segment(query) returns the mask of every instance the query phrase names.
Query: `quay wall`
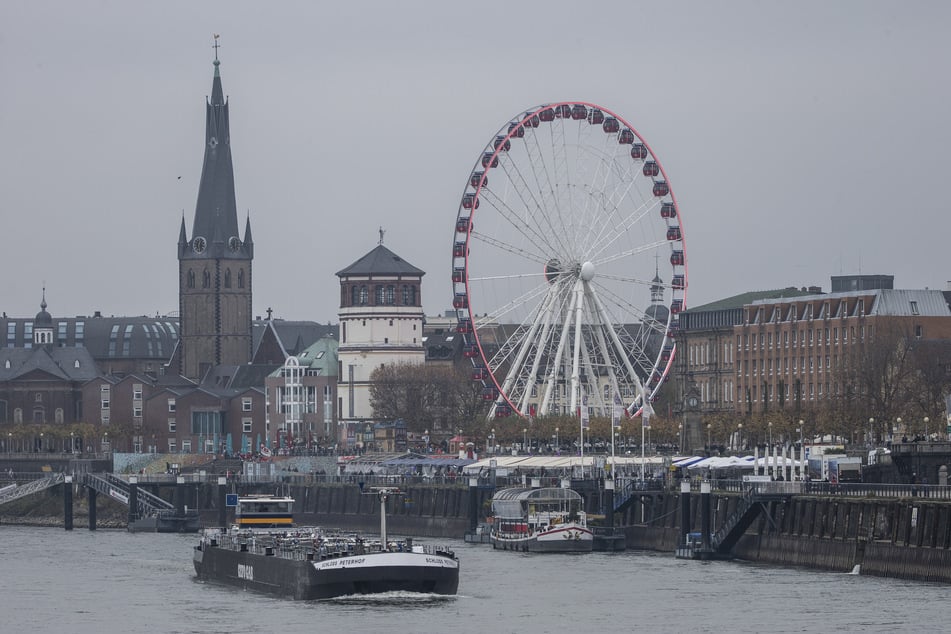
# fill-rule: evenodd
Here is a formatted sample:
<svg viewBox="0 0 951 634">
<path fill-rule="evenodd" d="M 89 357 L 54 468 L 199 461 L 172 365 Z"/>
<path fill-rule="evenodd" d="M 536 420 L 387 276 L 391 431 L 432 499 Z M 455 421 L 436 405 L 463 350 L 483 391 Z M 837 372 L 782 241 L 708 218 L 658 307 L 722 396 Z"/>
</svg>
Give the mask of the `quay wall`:
<svg viewBox="0 0 951 634">
<path fill-rule="evenodd" d="M 859 565 L 860 574 L 928 581 L 951 582 L 951 502 L 916 497 L 882 498 L 861 498 L 802 495 L 763 503 L 763 511 L 733 550 L 737 558 L 755 562 L 851 573 Z M 674 493 L 658 493 L 635 500 L 626 513 L 625 535 L 628 548 L 673 552 L 679 540 L 680 530 L 679 496 Z M 711 525 L 714 533 L 736 509 L 740 496 L 714 493 L 711 497 Z M 699 532 L 701 520 L 700 495 L 691 494 L 688 532 Z"/>
<path fill-rule="evenodd" d="M 856 497 L 825 495 L 798 495 L 763 503 L 763 511 L 733 550 L 739 559 L 777 565 L 806 567 L 845 573 L 860 565 L 860 574 L 951 583 L 951 500 L 922 497 Z M 387 530 L 394 535 L 460 538 L 473 527 L 472 509 L 477 513 L 476 521 L 483 522 L 489 510 L 493 488 L 469 488 L 458 484 L 401 483 L 401 493 L 387 500 Z M 379 499 L 354 483 L 231 483 L 226 486 L 228 494 L 277 493 L 292 496 L 296 501 L 295 515 L 299 523 L 375 532 L 380 528 Z M 674 553 L 681 533 L 680 500 L 677 492 L 653 491 L 637 495 L 623 510 L 614 514 L 613 524 L 624 532 L 627 548 Z M 220 517 L 221 491 L 217 484 L 192 482 L 182 485 L 139 485 L 174 503 L 200 510 L 203 526 L 217 526 Z M 0 508 L 1 523 L 63 523 L 62 485 Z M 711 526 L 714 533 L 737 508 L 740 495 L 720 492 L 711 495 Z M 121 521 L 128 509 L 104 496 L 99 496 L 99 523 Z M 690 496 L 687 532 L 698 532 L 701 524 L 701 496 L 695 493 Z M 85 512 L 86 494 L 74 484 L 75 517 Z M 597 513 L 594 495 L 588 497 L 588 512 Z M 224 513 L 228 523 L 233 521 L 233 508 Z"/>
<path fill-rule="evenodd" d="M 462 537 L 470 527 L 470 488 L 450 485 L 410 485 L 400 486 L 401 494 L 392 496 L 387 500 L 386 522 L 388 533 L 428 537 Z M 377 533 L 380 528 L 380 503 L 376 494 L 362 491 L 357 484 L 343 483 L 282 485 L 278 492 L 273 485 L 239 485 L 234 492 L 243 494 L 280 492 L 295 498 L 295 520 L 298 524 L 329 526 Z M 205 502 L 198 504 L 204 526 L 214 526 L 218 521 L 218 490 L 216 485 L 201 485 L 196 495 Z M 473 489 L 477 506 L 482 516 L 491 499 L 492 491 L 485 489 Z M 233 509 L 227 509 L 226 516 L 229 522 L 233 519 Z"/>
</svg>

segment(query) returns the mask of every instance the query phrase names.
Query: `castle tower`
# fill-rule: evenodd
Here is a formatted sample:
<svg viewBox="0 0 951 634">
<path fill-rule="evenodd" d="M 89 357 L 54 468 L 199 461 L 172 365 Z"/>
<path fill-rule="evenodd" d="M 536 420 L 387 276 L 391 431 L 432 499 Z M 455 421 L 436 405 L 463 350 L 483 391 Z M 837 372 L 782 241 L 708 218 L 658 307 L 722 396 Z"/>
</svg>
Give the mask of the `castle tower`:
<svg viewBox="0 0 951 634">
<path fill-rule="evenodd" d="M 253 245 L 248 217 L 243 240 L 239 237 L 229 126 L 229 106 L 223 95 L 216 41 L 212 95 L 206 106 L 206 131 L 204 159 L 191 237 L 187 236 L 184 216 L 181 225 L 178 246 L 179 272 L 180 355 L 180 375 L 199 380 L 212 366 L 244 364 L 250 360 L 252 352 L 252 271 Z"/>
<path fill-rule="evenodd" d="M 373 416 L 369 393 L 370 377 L 376 368 L 394 363 L 422 363 L 426 360 L 422 333 L 424 317 L 421 299 L 421 278 L 426 273 L 407 262 L 384 246 L 382 229 L 378 246 L 348 267 L 338 272 L 341 295 L 339 316 L 340 340 L 338 351 L 338 408 L 340 421 L 355 423 L 371 421 Z"/>
</svg>

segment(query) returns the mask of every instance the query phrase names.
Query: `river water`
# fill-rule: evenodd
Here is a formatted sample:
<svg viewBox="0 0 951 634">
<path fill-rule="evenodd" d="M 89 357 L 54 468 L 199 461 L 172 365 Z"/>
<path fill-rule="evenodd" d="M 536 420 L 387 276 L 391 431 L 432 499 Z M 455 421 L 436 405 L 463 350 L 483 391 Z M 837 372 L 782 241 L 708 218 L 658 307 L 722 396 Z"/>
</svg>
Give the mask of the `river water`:
<svg viewBox="0 0 951 634">
<path fill-rule="evenodd" d="M 124 531 L 0 526 L 0 633 L 191 633 L 440 632 L 467 633 L 552 632 L 844 632 L 946 631 L 948 586 L 796 569 L 785 569 L 740 562 L 700 562 L 676 560 L 672 554 L 633 551 L 576 555 L 517 554 L 451 540 L 426 540 L 453 547 L 461 559 L 460 592 L 454 597 L 387 595 L 314 602 L 292 602 L 195 580 L 191 557 L 195 535 L 131 533 Z"/>
</svg>

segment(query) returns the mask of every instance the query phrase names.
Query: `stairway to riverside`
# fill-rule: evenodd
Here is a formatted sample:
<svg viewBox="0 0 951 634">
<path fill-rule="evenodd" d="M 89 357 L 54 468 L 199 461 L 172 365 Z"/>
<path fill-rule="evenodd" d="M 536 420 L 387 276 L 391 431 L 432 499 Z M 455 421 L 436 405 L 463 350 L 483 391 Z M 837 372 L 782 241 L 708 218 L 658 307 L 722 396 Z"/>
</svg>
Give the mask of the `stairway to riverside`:
<svg viewBox="0 0 951 634">
<path fill-rule="evenodd" d="M 739 501 L 735 510 L 725 521 L 718 531 L 714 534 L 711 540 L 711 547 L 713 551 L 722 556 L 730 555 L 739 540 L 761 513 L 768 513 L 767 503 L 771 501 L 780 501 L 790 498 L 792 493 L 760 486 L 755 486 L 747 490 Z M 778 483 L 763 483 L 768 485 Z"/>
<path fill-rule="evenodd" d="M 130 485 L 124 480 L 112 474 L 87 474 L 80 475 L 80 482 L 102 494 L 128 506 L 130 502 Z M 173 504 L 140 487 L 136 491 L 137 507 L 136 511 L 139 517 L 144 517 L 175 509 Z"/>
</svg>

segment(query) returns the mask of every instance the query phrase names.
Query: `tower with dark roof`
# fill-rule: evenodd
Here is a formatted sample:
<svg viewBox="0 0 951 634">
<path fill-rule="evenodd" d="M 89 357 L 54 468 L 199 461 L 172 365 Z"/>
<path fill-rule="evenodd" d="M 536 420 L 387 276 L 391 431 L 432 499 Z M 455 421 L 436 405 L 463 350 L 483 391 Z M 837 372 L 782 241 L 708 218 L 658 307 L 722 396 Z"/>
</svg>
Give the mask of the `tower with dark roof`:
<svg viewBox="0 0 951 634">
<path fill-rule="evenodd" d="M 43 290 L 41 304 L 41 311 L 35 315 L 33 326 L 33 345 L 37 347 L 41 346 L 52 347 L 53 341 L 53 319 L 49 312 L 47 312 L 47 304 L 45 298 L 45 287 Z"/>
<path fill-rule="evenodd" d="M 423 330 L 424 316 L 421 298 L 421 283 L 424 272 L 406 261 L 383 245 L 383 233 L 381 229 L 379 245 L 349 266 L 335 273 L 340 280 L 341 298 L 339 314 L 340 341 L 338 351 L 339 372 L 337 389 L 339 420 L 350 422 L 369 422 L 374 418 L 369 395 L 370 378 L 375 368 L 396 363 L 424 363 Z"/>
<path fill-rule="evenodd" d="M 180 350 L 180 373 L 187 378 L 200 379 L 211 366 L 244 364 L 250 360 L 252 352 L 252 269 L 253 247 L 249 217 L 246 223 L 243 241 L 239 235 L 230 140 L 229 107 L 223 93 L 216 48 L 212 94 L 206 105 L 206 133 L 203 165 L 191 237 L 187 235 L 184 216 L 181 225 L 178 246 L 179 272 Z"/>
</svg>

